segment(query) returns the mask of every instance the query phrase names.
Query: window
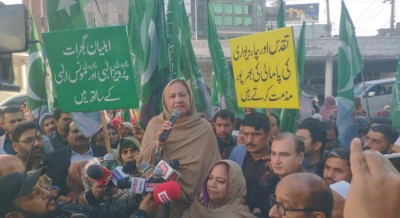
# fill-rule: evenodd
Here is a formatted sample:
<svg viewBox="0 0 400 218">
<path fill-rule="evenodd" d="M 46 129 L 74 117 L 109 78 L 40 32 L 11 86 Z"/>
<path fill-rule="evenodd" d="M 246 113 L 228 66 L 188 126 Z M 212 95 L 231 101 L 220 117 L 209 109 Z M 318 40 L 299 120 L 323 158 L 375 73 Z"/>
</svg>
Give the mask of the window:
<svg viewBox="0 0 400 218">
<path fill-rule="evenodd" d="M 238 4 L 234 5 L 234 13 L 239 15 L 243 14 L 243 9 L 242 5 L 236 5 Z"/>
<path fill-rule="evenodd" d="M 244 17 L 244 26 L 251 26 L 252 24 L 252 18 L 250 17 Z"/>
<path fill-rule="evenodd" d="M 225 16 L 224 19 L 224 25 L 232 25 L 233 24 L 232 20 L 232 16 Z"/>
<path fill-rule="evenodd" d="M 224 13 L 232 14 L 233 11 L 232 4 L 225 4 L 224 7 Z"/>
<path fill-rule="evenodd" d="M 215 24 L 221 26 L 222 24 L 222 16 L 214 16 L 215 22 Z"/>
<path fill-rule="evenodd" d="M 214 13 L 222 13 L 222 7 L 223 9 L 222 5 L 223 7 L 222 3 L 214 3 Z"/>
</svg>

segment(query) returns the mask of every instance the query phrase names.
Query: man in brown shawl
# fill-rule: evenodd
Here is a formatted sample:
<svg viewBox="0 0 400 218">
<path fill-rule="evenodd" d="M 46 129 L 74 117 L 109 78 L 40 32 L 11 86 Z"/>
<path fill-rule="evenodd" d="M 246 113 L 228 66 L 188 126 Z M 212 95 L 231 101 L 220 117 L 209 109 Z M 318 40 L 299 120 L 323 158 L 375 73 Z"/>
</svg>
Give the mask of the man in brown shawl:
<svg viewBox="0 0 400 218">
<path fill-rule="evenodd" d="M 208 173 L 210 169 L 220 158 L 216 140 L 211 124 L 200 114 L 195 113 L 194 97 L 189 87 L 185 81 L 177 79 L 168 83 L 164 89 L 162 102 L 164 111 L 157 116 L 152 118 L 148 124 L 142 142 L 141 151 L 137 159 L 137 164 L 145 162 L 155 165 L 161 159 L 168 162 L 174 159 L 178 160 L 180 164 L 179 169 L 181 176 L 178 182 L 182 189 L 182 193 L 178 201 L 172 202 L 172 207 L 170 208 L 169 217 L 173 217 L 180 216 L 185 209 L 189 207 L 194 198 L 200 193 L 202 180 Z M 180 115 L 173 127 L 169 120 L 172 112 L 175 109 L 180 110 Z M 163 131 L 172 128 L 168 137 L 165 142 L 160 142 L 159 137 Z"/>
</svg>

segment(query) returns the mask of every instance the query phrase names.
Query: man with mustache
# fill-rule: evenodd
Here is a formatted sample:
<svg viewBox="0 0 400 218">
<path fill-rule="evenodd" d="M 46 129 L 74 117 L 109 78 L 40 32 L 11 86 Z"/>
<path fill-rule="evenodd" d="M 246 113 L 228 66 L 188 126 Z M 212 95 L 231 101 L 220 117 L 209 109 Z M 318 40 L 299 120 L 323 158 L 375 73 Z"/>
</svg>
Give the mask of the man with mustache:
<svg viewBox="0 0 400 218">
<path fill-rule="evenodd" d="M 270 169 L 265 168 L 267 161 L 266 156 L 270 155 L 270 141 L 271 137 L 270 130 L 270 123 L 266 115 L 256 112 L 245 114 L 242 124 L 242 133 L 245 145 L 239 145 L 234 147 L 230 156 L 230 159 L 238 163 L 241 167 L 246 180 L 247 191 L 246 202 L 253 214 L 259 213 L 264 214 L 268 213 L 268 211 L 262 211 L 263 198 L 262 194 L 264 190 L 264 180 L 272 174 Z"/>
<path fill-rule="evenodd" d="M 12 136 L 17 125 L 23 121 L 24 121 L 24 117 L 23 113 L 21 109 L 13 106 L 8 106 L 10 107 L 6 107 L 1 110 L 1 114 L 0 125 L 5 129 L 6 133 L 6 134 L 0 137 L 0 154 L 6 154 L 15 155 L 16 153 L 13 148 L 12 143 Z"/>
<path fill-rule="evenodd" d="M 59 195 L 64 195 L 68 193 L 66 182 L 68 171 L 69 166 L 73 163 L 80 160 L 87 160 L 89 161 L 96 157 L 103 157 L 106 153 L 105 147 L 95 146 L 91 147 L 89 143 L 89 139 L 83 135 L 73 121 L 66 128 L 68 134 L 67 137 L 69 147 L 60 149 L 46 156 L 45 160 L 45 164 L 49 169 L 49 175 L 53 180 L 53 184 L 60 187 Z"/>
<path fill-rule="evenodd" d="M 44 140 L 40 128 L 33 122 L 29 121 L 25 121 L 18 124 L 12 136 L 13 142 L 13 148 L 16 152 L 18 157 L 26 167 L 26 170 L 29 171 L 33 169 L 38 169 L 43 162 Z"/>
<path fill-rule="evenodd" d="M 56 108 L 53 113 L 54 117 L 54 123 L 56 127 L 54 131 L 50 132 L 48 135 L 50 141 L 54 148 L 54 150 L 57 150 L 68 147 L 68 142 L 69 144 L 67 137 L 68 137 L 68 133 L 67 129 L 72 120 L 71 115 L 68 113 L 62 113 L 61 109 L 60 108 Z"/>
</svg>

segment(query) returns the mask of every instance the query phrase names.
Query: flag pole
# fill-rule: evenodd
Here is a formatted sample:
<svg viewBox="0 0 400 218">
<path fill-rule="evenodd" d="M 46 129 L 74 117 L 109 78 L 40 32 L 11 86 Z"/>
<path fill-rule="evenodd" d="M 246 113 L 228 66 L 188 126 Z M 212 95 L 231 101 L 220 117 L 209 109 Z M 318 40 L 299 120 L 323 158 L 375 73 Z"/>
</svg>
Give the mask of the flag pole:
<svg viewBox="0 0 400 218">
<path fill-rule="evenodd" d="M 104 110 L 100 111 L 101 119 L 101 123 L 104 137 L 105 143 L 105 147 L 107 151 L 108 154 L 111 154 L 112 152 L 110 142 L 108 131 L 106 119 L 106 112 L 107 111 Z"/>
<path fill-rule="evenodd" d="M 367 113 L 368 120 L 370 120 L 370 112 L 369 108 L 368 95 L 365 84 L 364 73 L 363 75 L 363 70 L 361 70 L 361 75 L 363 86 L 364 93 L 366 101 Z"/>
</svg>

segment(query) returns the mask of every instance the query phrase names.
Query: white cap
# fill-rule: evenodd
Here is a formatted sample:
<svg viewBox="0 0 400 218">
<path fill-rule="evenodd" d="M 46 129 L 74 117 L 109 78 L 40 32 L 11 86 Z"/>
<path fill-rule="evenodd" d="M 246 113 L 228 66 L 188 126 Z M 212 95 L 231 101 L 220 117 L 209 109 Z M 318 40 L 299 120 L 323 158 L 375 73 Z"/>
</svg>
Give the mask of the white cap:
<svg viewBox="0 0 400 218">
<path fill-rule="evenodd" d="M 346 199 L 350 188 L 350 184 L 348 182 L 344 181 L 340 181 L 336 183 L 330 185 L 331 190 L 334 191 L 339 194 L 342 198 Z"/>
</svg>

